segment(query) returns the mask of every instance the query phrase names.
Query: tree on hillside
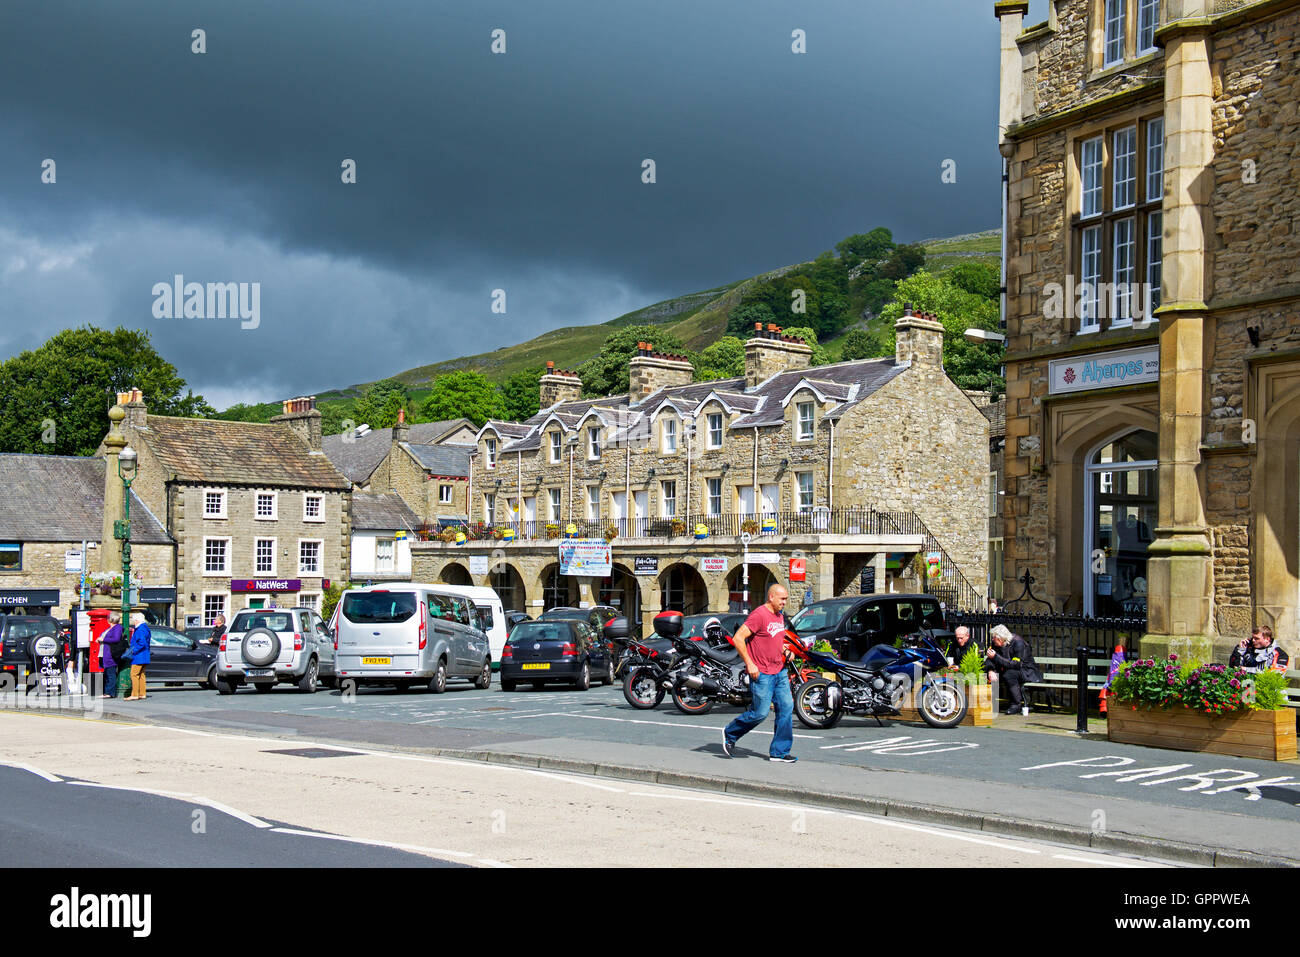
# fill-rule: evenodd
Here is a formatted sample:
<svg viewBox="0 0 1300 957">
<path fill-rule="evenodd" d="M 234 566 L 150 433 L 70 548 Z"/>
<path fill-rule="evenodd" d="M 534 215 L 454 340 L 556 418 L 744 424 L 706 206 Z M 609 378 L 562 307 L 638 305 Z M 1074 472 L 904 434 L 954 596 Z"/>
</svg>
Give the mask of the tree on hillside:
<svg viewBox="0 0 1300 957">
<path fill-rule="evenodd" d="M 768 323 L 775 323 L 776 319 L 771 309 L 766 303 L 756 302 L 742 304 L 733 309 L 727 321 L 726 334 L 736 336 L 743 341 L 753 337 L 755 324 L 760 322 L 765 328 Z"/>
<path fill-rule="evenodd" d="M 426 421 L 439 421 L 465 417 L 480 427 L 489 419 L 502 419 L 507 407 L 501 393 L 482 373 L 460 370 L 440 376 L 434 380 L 431 392 L 424 402 L 420 411 Z"/>
<path fill-rule="evenodd" d="M 227 421 L 252 422 L 269 422 L 271 417 L 275 413 L 261 406 L 254 404 L 236 403 L 225 410 L 217 413 L 211 417 Z"/>
<path fill-rule="evenodd" d="M 905 303 L 911 303 L 914 312 L 934 313 L 944 326 L 944 368 L 951 379 L 964 389 L 991 389 L 996 396 L 1004 390 L 1005 382 L 998 372 L 1003 360 L 1000 349 L 996 345 L 974 344 L 964 340 L 964 330 L 973 327 L 996 330 L 999 322 L 999 305 L 997 300 L 973 294 L 954 284 L 945 277 L 935 276 L 923 270 L 899 282 L 894 300 L 884 308 L 882 315 L 892 323 L 903 315 Z M 888 346 L 892 350 L 894 346 L 894 337 L 891 330 Z"/>
<path fill-rule="evenodd" d="M 408 421 L 411 421 L 410 397 L 405 385 L 397 379 L 388 378 L 377 381 L 361 393 L 354 402 L 351 417 L 357 425 L 367 424 L 373 429 L 390 428 L 397 423 L 398 412 L 404 408 L 408 410 Z"/>
<path fill-rule="evenodd" d="M 155 352 L 148 334 L 120 327 L 112 331 L 87 326 L 61 331 L 35 350 L 24 352 L 0 364 L 0 451 L 85 456 L 94 452 L 110 426 L 106 414 L 117 392 L 139 387 L 151 414 L 208 418 L 216 412 L 202 397 L 194 395 L 172 365 Z"/>
<path fill-rule="evenodd" d="M 924 266 L 925 262 L 925 251 L 924 246 L 917 244 L 897 246 L 890 255 L 888 260 L 878 270 L 878 276 L 897 281 L 906 278 Z"/>
<path fill-rule="evenodd" d="M 329 435 L 339 434 L 345 431 L 345 422 L 351 422 L 353 429 L 358 424 L 352 413 L 350 403 L 343 401 L 331 401 L 329 402 L 318 402 L 317 408 L 322 414 L 322 435 Z"/>
<path fill-rule="evenodd" d="M 811 347 L 812 351 L 809 364 L 816 366 L 829 364 L 831 360 L 828 352 L 825 347 L 819 345 L 816 332 L 809 327 L 791 327 L 783 329 L 782 334 L 801 339 Z"/>
<path fill-rule="evenodd" d="M 650 341 L 657 352 L 680 354 L 685 350 L 680 338 L 661 327 L 650 325 L 633 325 L 621 329 L 608 336 L 598 354 L 584 363 L 576 370 L 582 379 L 584 397 L 608 396 L 629 391 L 628 361 L 637 352 L 637 342 Z"/>
<path fill-rule="evenodd" d="M 724 337 L 705 348 L 700 354 L 695 367 L 695 381 L 709 381 L 744 376 L 744 343 L 738 338 L 730 335 Z"/>
<path fill-rule="evenodd" d="M 890 229 L 878 227 L 865 234 L 856 234 L 846 238 L 836 245 L 836 249 L 845 265 L 850 270 L 861 262 L 871 263 L 887 258 L 895 247 Z"/>
<path fill-rule="evenodd" d="M 517 372 L 508 377 L 499 387 L 505 406 L 504 418 L 510 421 L 523 421 L 539 411 L 540 403 L 539 380 L 545 369 L 538 367 Z"/>
<path fill-rule="evenodd" d="M 864 329 L 854 329 L 847 334 L 842 344 L 841 360 L 846 361 L 878 357 L 882 355 L 881 344 L 876 336 Z"/>
<path fill-rule="evenodd" d="M 989 299 L 1000 299 L 1000 285 L 998 269 L 994 266 L 978 262 L 963 262 L 952 268 L 946 275 L 947 280 L 952 284 L 970 293 Z"/>
</svg>

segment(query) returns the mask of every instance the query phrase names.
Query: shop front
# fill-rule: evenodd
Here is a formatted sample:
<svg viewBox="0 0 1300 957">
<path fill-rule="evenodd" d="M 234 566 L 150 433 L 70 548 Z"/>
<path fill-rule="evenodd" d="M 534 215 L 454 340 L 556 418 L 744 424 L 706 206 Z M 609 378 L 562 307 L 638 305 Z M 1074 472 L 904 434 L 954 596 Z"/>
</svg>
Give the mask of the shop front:
<svg viewBox="0 0 1300 957">
<path fill-rule="evenodd" d="M 0 614 L 47 615 L 52 615 L 52 609 L 60 604 L 60 589 L 36 589 L 0 589 Z"/>
<path fill-rule="evenodd" d="M 176 600 L 176 589 L 173 585 L 164 587 L 140 587 L 138 595 L 139 601 L 146 606 L 146 615 L 151 623 L 166 626 L 171 626 Z"/>
</svg>

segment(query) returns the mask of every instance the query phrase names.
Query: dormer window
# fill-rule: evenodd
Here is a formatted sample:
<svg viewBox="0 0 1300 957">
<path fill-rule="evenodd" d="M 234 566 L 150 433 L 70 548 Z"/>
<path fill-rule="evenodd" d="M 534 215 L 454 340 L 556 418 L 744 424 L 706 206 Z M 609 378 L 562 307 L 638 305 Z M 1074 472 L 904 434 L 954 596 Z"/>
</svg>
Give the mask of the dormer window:
<svg viewBox="0 0 1300 957">
<path fill-rule="evenodd" d="M 707 449 L 721 449 L 723 441 L 723 415 L 720 413 L 710 413 L 707 417 Z"/>
<path fill-rule="evenodd" d="M 588 428 L 588 460 L 598 460 L 600 457 L 600 430 L 596 427 Z"/>
<path fill-rule="evenodd" d="M 553 431 L 549 433 L 550 451 L 550 464 L 557 464 L 561 462 L 562 458 L 562 439 L 561 434 L 557 431 Z"/>
<path fill-rule="evenodd" d="M 494 438 L 489 437 L 485 438 L 486 460 L 486 469 L 493 469 L 496 467 L 497 455 L 497 444 Z"/>
<path fill-rule="evenodd" d="M 799 402 L 797 406 L 797 437 L 799 441 L 811 441 L 814 437 L 814 402 Z"/>
<path fill-rule="evenodd" d="M 662 443 L 661 447 L 663 454 L 675 454 L 677 451 L 677 420 L 670 418 L 665 418 L 662 423 Z"/>
</svg>

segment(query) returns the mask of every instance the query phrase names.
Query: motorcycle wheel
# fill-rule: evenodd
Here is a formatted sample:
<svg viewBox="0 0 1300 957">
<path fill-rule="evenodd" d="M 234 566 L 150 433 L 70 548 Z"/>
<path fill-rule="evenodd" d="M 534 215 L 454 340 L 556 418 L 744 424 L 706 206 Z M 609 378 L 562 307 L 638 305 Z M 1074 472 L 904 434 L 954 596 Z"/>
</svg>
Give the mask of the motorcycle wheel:
<svg viewBox="0 0 1300 957">
<path fill-rule="evenodd" d="M 924 721 L 929 725 L 936 728 L 950 728 L 959 725 L 966 715 L 968 704 L 964 689 L 961 685 L 952 681 L 945 680 L 928 682 L 924 685 L 918 700 L 918 709 Z"/>
<path fill-rule="evenodd" d="M 623 683 L 623 692 L 626 700 L 634 708 L 641 710 L 649 710 L 658 706 L 665 694 L 665 690 L 659 687 L 654 670 L 650 668 L 634 668 L 628 674 Z"/>
<path fill-rule="evenodd" d="M 689 689 L 684 689 L 680 691 L 674 690 L 672 696 L 674 705 L 680 712 L 690 715 L 701 715 L 709 713 L 713 707 L 714 702 L 699 692 Z"/>
<path fill-rule="evenodd" d="M 800 722 L 810 729 L 823 730 L 832 728 L 841 720 L 843 713 L 842 708 L 838 709 L 831 708 L 827 702 L 827 694 L 832 682 L 821 677 L 804 682 L 796 691 L 794 697 L 794 711 Z"/>
</svg>

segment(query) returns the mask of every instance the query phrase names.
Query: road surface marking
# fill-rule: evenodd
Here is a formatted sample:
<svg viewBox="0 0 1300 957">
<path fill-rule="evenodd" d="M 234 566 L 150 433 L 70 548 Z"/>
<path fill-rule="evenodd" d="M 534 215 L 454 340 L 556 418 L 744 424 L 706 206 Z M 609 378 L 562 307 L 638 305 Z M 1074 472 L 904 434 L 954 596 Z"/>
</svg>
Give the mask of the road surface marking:
<svg viewBox="0 0 1300 957">
<path fill-rule="evenodd" d="M 1107 859 L 1087 858 L 1068 855 L 1056 854 L 1052 858 L 1063 860 L 1078 862 L 1095 865 L 1108 866 L 1126 868 L 1134 868 L 1148 866 L 1159 866 L 1152 864 L 1148 865 L 1141 862 L 1134 862 L 1132 863 Z"/>
<path fill-rule="evenodd" d="M 711 725 L 702 725 L 672 721 L 654 721 L 643 719 L 632 719 L 562 712 L 547 712 L 542 714 L 518 716 L 526 718 L 538 718 L 556 716 L 608 721 L 646 725 L 657 725 L 676 728 L 691 728 L 707 730 L 716 733 L 721 728 Z M 821 736 L 796 733 L 792 737 L 816 740 L 822 740 Z M 750 734 L 756 734 L 774 735 L 773 731 L 754 729 Z"/>
<path fill-rule="evenodd" d="M 396 842 L 380 841 L 321 832 L 282 827 L 272 827 L 271 832 L 297 836 L 339 841 L 425 854 L 447 856 L 472 859 L 476 856 L 469 852 L 432 848 Z"/>
<path fill-rule="evenodd" d="M 68 781 L 72 785 L 115 790 L 129 791 L 183 800 L 188 803 L 203 805 L 235 818 L 257 828 L 272 828 L 271 824 L 253 816 L 208 798 L 188 793 L 128 786 L 114 785 L 85 781 Z"/>
<path fill-rule="evenodd" d="M 30 765 L 16 762 L 0 761 L 0 766 L 20 769 L 41 777 L 50 782 L 57 783 L 62 783 L 63 779 L 55 775 Z"/>
</svg>

